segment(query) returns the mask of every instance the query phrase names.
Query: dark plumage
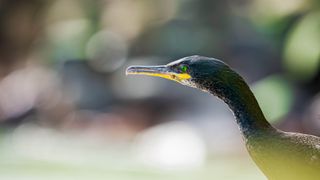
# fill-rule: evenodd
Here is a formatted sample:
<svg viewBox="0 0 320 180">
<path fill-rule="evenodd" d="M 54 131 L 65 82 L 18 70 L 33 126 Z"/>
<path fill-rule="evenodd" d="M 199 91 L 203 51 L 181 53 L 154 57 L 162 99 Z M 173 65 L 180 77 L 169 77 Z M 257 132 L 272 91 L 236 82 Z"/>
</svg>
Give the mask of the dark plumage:
<svg viewBox="0 0 320 180">
<path fill-rule="evenodd" d="M 221 61 L 213 58 L 198 56 L 189 56 L 163 66 L 152 66 L 148 67 L 142 66 L 132 66 L 127 69 L 127 74 L 141 74 L 153 76 L 158 76 L 172 80 L 188 86 L 194 87 L 212 94 L 220 98 L 228 105 L 235 115 L 236 121 L 243 136 L 248 151 L 252 158 L 265 175 L 271 180 L 320 180 L 320 138 L 315 136 L 304 134 L 284 132 L 273 127 L 267 122 L 252 92 L 241 76 L 239 75 L 227 65 Z"/>
</svg>

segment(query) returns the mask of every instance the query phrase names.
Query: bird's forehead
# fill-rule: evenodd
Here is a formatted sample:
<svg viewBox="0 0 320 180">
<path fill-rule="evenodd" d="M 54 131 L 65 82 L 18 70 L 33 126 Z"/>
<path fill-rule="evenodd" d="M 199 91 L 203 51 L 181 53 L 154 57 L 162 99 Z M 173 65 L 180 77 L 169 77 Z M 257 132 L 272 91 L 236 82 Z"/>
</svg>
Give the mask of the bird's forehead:
<svg viewBox="0 0 320 180">
<path fill-rule="evenodd" d="M 194 55 L 196 56 L 191 56 L 182 58 L 172 62 L 166 65 L 170 66 L 179 64 L 184 63 L 190 64 L 191 63 L 194 61 L 202 59 L 201 58 L 201 56 L 200 56 Z"/>
<path fill-rule="evenodd" d="M 184 58 L 168 63 L 167 65 L 170 66 L 176 65 L 186 61 L 188 61 Z"/>
</svg>

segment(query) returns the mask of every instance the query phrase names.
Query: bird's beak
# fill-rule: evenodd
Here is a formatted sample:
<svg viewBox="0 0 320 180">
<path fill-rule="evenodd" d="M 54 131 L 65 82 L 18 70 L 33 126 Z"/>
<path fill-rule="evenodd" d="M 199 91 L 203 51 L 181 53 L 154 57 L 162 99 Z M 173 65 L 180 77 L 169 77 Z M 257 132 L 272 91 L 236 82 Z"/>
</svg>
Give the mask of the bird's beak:
<svg viewBox="0 0 320 180">
<path fill-rule="evenodd" d="M 126 73 L 128 75 L 141 75 L 154 76 L 163 78 L 175 81 L 181 83 L 182 83 L 186 80 L 191 78 L 191 76 L 189 74 L 185 73 L 178 73 L 174 72 L 167 67 L 168 66 L 162 65 L 164 66 L 131 66 L 127 68 Z"/>
</svg>

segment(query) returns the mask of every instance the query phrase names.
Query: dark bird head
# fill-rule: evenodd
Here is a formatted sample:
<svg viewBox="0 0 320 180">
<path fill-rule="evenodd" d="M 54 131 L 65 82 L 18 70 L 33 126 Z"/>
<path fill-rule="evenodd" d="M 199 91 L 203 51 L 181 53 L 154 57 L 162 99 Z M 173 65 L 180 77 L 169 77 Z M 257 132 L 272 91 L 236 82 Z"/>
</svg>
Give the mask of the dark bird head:
<svg viewBox="0 0 320 180">
<path fill-rule="evenodd" d="M 175 61 L 170 63 L 166 65 L 156 66 L 131 66 L 126 70 L 126 74 L 155 76 L 164 78 L 175 81 L 184 85 L 200 89 L 204 91 L 208 91 L 217 95 L 220 96 L 220 92 L 232 83 L 232 79 L 239 79 L 240 77 L 224 63 L 222 61 L 212 58 L 200 56 L 190 56 Z"/>
<path fill-rule="evenodd" d="M 221 98 L 231 109 L 234 113 L 242 131 L 246 135 L 250 135 L 251 132 L 257 129 L 263 129 L 271 127 L 269 123 L 266 120 L 255 98 L 250 89 L 241 76 L 239 75 L 227 65 L 221 61 L 213 58 L 198 56 L 189 56 L 165 65 L 159 66 L 132 66 L 127 69 L 126 74 L 132 74 L 154 76 L 160 77 L 175 81 L 184 85 L 200 89 L 200 90 L 208 92 Z M 262 121 L 256 121 L 256 119 L 260 119 Z"/>
</svg>

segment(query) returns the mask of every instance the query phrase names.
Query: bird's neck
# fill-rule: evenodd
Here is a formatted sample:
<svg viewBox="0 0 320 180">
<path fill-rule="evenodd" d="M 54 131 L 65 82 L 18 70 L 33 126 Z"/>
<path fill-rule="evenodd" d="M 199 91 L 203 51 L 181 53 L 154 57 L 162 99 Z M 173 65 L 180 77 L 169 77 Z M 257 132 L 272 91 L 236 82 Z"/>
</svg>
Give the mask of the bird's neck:
<svg viewBox="0 0 320 180">
<path fill-rule="evenodd" d="M 209 91 L 220 98 L 228 105 L 235 115 L 236 121 L 242 134 L 246 138 L 252 137 L 253 135 L 271 131 L 275 129 L 267 122 L 267 121 L 264 115 L 259 106 L 257 101 L 249 87 L 241 77 L 228 81 L 226 86 L 222 84 L 214 84 L 215 87 L 210 88 Z M 221 87 L 216 88 L 220 85 Z"/>
</svg>

